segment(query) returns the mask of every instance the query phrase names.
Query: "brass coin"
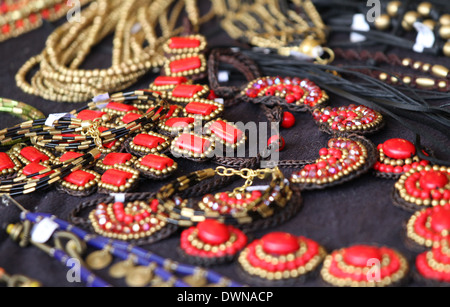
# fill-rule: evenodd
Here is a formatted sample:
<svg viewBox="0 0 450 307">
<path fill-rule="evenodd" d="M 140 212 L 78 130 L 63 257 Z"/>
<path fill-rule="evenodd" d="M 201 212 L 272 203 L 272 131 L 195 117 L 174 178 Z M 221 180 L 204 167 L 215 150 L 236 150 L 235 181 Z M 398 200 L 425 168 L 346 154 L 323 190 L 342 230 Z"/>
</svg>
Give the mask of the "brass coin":
<svg viewBox="0 0 450 307">
<path fill-rule="evenodd" d="M 126 260 L 117 263 L 112 266 L 111 267 L 109 270 L 109 274 L 114 278 L 122 278 L 126 276 L 128 272 L 132 269 L 133 265 L 131 261 Z"/>
<path fill-rule="evenodd" d="M 131 268 L 128 272 L 125 281 L 131 287 L 142 287 L 150 283 L 153 276 L 153 272 L 152 268 L 145 266 L 138 266 Z"/>
<path fill-rule="evenodd" d="M 193 287 L 202 287 L 206 286 L 208 282 L 207 281 L 203 276 L 200 276 L 195 274 L 193 275 L 189 275 L 183 278 L 183 281 L 192 286 Z"/>
<path fill-rule="evenodd" d="M 86 262 L 89 267 L 95 270 L 100 270 L 106 268 L 112 261 L 112 255 L 109 253 L 103 250 L 99 251 L 96 251 L 92 253 L 86 258 Z"/>
</svg>

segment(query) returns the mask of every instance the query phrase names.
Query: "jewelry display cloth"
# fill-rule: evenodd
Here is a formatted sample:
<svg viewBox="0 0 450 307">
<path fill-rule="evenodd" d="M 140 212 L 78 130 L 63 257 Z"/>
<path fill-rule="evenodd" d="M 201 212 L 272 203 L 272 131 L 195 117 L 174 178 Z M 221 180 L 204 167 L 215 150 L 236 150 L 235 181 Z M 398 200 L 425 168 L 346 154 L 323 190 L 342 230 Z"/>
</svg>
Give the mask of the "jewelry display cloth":
<svg viewBox="0 0 450 307">
<path fill-rule="evenodd" d="M 290 220 L 279 226 L 251 233 L 253 238 L 258 238 L 271 231 L 283 231 L 313 239 L 323 246 L 328 252 L 355 244 L 371 244 L 388 246 L 402 253 L 413 268 L 417 252 L 410 250 L 405 243 L 405 224 L 412 214 L 393 205 L 391 194 L 395 181 L 379 178 L 368 172 L 362 176 L 344 184 L 322 190 L 302 191 L 303 209 Z M 13 206 L 7 207 L 0 205 L 0 264 L 9 274 L 24 274 L 41 282 L 43 286 L 54 287 L 84 287 L 82 283 L 67 281 L 68 268 L 32 246 L 23 249 L 6 234 L 6 225 L 19 221 L 19 210 Z M 16 86 L 14 76 L 26 60 L 40 52 L 43 48 L 47 37 L 54 28 L 48 23 L 41 28 L 0 44 L 0 96 L 25 102 L 39 109 L 45 114 L 66 112 L 81 107 L 85 103 L 60 103 L 25 94 Z M 330 136 L 319 130 L 310 113 L 294 113 L 296 121 L 294 127 L 287 129 L 281 128 L 281 134 L 286 143 L 285 149 L 280 153 L 280 159 L 313 159 L 317 157 L 320 148 L 325 147 Z M 80 198 L 61 193 L 53 187 L 51 189 L 17 197 L 16 200 L 29 210 L 50 213 L 67 220 L 70 212 L 83 202 L 105 197 L 105 195 L 95 194 L 88 197 Z M 241 103 L 225 109 L 223 118 L 231 122 L 263 122 L 267 121 L 260 107 L 250 103 Z M 155 191 L 170 180 L 196 170 L 217 166 L 210 162 L 198 163 L 183 159 L 175 159 L 179 166 L 173 177 L 163 181 L 140 180 L 137 192 L 150 192 Z M 385 116 L 386 124 L 382 130 L 368 137 L 373 143 L 378 144 L 390 138 L 404 138 L 414 142 L 415 135 L 401 124 L 388 116 Z M 182 257 L 177 253 L 180 237 L 180 231 L 166 239 L 143 247 L 161 256 L 182 262 Z M 109 67 L 112 49 L 111 41 L 105 41 L 93 49 L 84 67 L 89 68 Z M 217 23 L 211 22 L 204 28 L 215 35 L 206 36 L 211 47 L 237 45 L 220 28 Z M 432 147 L 428 139 L 422 139 L 423 146 L 432 148 L 435 155 L 441 159 L 449 160 L 450 156 L 444 156 L 440 149 L 450 145 L 447 139 L 428 126 L 425 121 L 412 124 L 430 133 L 442 144 L 440 148 Z M 442 56 L 436 57 L 409 52 L 398 48 L 389 50 L 403 57 L 412 56 L 419 60 L 449 66 L 450 60 Z M 239 282 L 238 265 L 236 261 L 230 264 L 213 266 L 210 269 Z M 18 123 L 22 120 L 0 112 L 0 130 Z M 130 89 L 147 88 L 149 83 L 159 74 L 149 73 Z M 341 106 L 353 103 L 330 93 L 329 106 Z M 313 279 L 306 281 L 305 286 L 319 286 L 323 285 L 319 274 Z M 116 285 L 121 285 L 120 281 L 109 278 L 107 272 L 99 272 L 100 276 Z M 410 279 L 405 286 L 420 286 L 423 285 Z M 282 169 L 288 178 L 293 169 Z"/>
</svg>

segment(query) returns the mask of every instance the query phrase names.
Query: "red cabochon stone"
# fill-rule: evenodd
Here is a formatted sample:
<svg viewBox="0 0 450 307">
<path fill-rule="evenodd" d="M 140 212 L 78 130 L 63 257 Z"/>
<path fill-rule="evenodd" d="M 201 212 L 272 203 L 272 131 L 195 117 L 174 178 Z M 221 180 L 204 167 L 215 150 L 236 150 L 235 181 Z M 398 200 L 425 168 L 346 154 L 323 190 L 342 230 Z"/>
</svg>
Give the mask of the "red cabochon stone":
<svg viewBox="0 0 450 307">
<path fill-rule="evenodd" d="M 448 208 L 439 208 L 439 210 L 434 210 L 432 214 L 430 215 L 431 221 L 431 228 L 436 232 L 440 233 L 444 230 L 450 231 L 450 209 Z"/>
<path fill-rule="evenodd" d="M 172 73 L 175 73 L 197 69 L 201 67 L 201 61 L 199 57 L 195 56 L 194 57 L 190 57 L 172 61 L 169 65 Z"/>
<path fill-rule="evenodd" d="M 274 232 L 267 234 L 261 238 L 263 250 L 267 253 L 280 255 L 284 255 L 296 252 L 300 246 L 298 240 L 298 238 L 293 235 L 289 233 L 283 232 Z"/>
<path fill-rule="evenodd" d="M 196 39 L 197 38 L 181 37 L 172 37 L 169 42 L 169 47 L 172 49 L 191 48 L 195 48 L 200 46 L 200 40 Z"/>
<path fill-rule="evenodd" d="M 93 174 L 86 172 L 82 170 L 76 170 L 64 178 L 65 181 L 73 184 L 79 186 L 84 186 L 95 178 Z"/>
<path fill-rule="evenodd" d="M 223 121 L 220 120 L 215 122 L 210 126 L 210 130 L 218 137 L 223 140 L 229 143 L 233 144 L 235 143 L 242 138 L 243 132 L 240 130 L 234 127 Z"/>
<path fill-rule="evenodd" d="M 121 103 L 113 102 L 109 102 L 106 107 L 109 109 L 110 109 L 122 112 L 129 112 L 138 110 L 137 108 L 131 105 Z"/>
<path fill-rule="evenodd" d="M 38 172 L 41 171 L 46 168 L 46 167 L 36 162 L 32 162 L 24 167 L 22 171 L 23 174 L 27 176 Z M 54 171 L 50 171 L 50 172 L 40 175 L 35 176 L 32 178 L 39 179 L 45 177 L 53 173 L 54 173 Z"/>
<path fill-rule="evenodd" d="M 187 82 L 187 78 L 183 77 L 162 76 L 161 76 L 158 76 L 154 81 L 154 85 L 158 86 L 171 85 L 177 85 L 182 84 Z"/>
<path fill-rule="evenodd" d="M 173 97 L 179 97 L 192 98 L 194 95 L 203 90 L 203 88 L 201 85 L 181 84 L 182 85 L 178 85 L 173 89 L 172 94 Z"/>
<path fill-rule="evenodd" d="M 398 138 L 394 138 L 388 140 L 383 143 L 382 147 L 383 151 L 388 157 L 396 159 L 405 159 L 409 158 L 415 154 L 416 150 L 414 144 L 407 140 Z"/>
<path fill-rule="evenodd" d="M 109 169 L 102 175 L 101 180 L 103 183 L 110 184 L 116 186 L 120 186 L 125 185 L 128 179 L 132 178 L 133 174 L 128 172 L 115 169 Z"/>
<path fill-rule="evenodd" d="M 132 155 L 128 153 L 108 153 L 103 160 L 103 164 L 105 165 L 124 164 L 129 161 L 132 157 Z"/>
<path fill-rule="evenodd" d="M 143 146 L 151 149 L 156 147 L 161 144 L 165 142 L 165 139 L 162 138 L 157 136 L 146 134 L 140 134 L 133 138 L 134 145 L 135 144 L 139 146 Z"/>
<path fill-rule="evenodd" d="M 21 155 L 31 162 L 41 162 L 49 160 L 49 157 L 34 147 L 30 146 L 26 147 L 24 147 L 20 152 Z"/>
<path fill-rule="evenodd" d="M 78 119 L 85 120 L 93 120 L 102 117 L 106 112 L 91 110 L 84 110 L 80 112 L 79 112 L 77 116 Z"/>
<path fill-rule="evenodd" d="M 198 102 L 193 101 L 193 102 L 188 103 L 185 107 L 186 112 L 192 114 L 198 114 L 204 116 L 205 116 L 209 115 L 219 107 L 216 106 L 211 104 Z"/>
<path fill-rule="evenodd" d="M 376 259 L 381 261 L 382 255 L 379 248 L 371 246 L 363 245 L 356 245 L 345 249 L 343 256 L 346 263 L 354 266 L 365 267 L 367 266 L 369 259 Z"/>
<path fill-rule="evenodd" d="M 168 119 L 164 124 L 170 127 L 186 127 L 188 126 L 195 121 L 195 119 L 190 117 L 175 117 Z"/>
<path fill-rule="evenodd" d="M 150 154 L 143 157 L 141 161 L 141 164 L 145 166 L 159 170 L 162 170 L 173 165 L 174 161 L 168 157 L 164 157 Z"/>
<path fill-rule="evenodd" d="M 198 237 L 204 242 L 208 244 L 215 245 L 223 244 L 229 239 L 230 233 L 226 225 L 215 220 L 206 220 L 197 224 L 197 228 L 198 232 Z"/>
<path fill-rule="evenodd" d="M 0 170 L 9 169 L 14 168 L 15 166 L 14 162 L 11 159 L 8 155 L 9 154 L 3 153 L 5 152 L 0 152 Z"/>
<path fill-rule="evenodd" d="M 64 162 L 71 159 L 77 158 L 83 155 L 82 153 L 74 152 L 67 152 L 63 154 L 59 159 L 60 162 Z"/>
<path fill-rule="evenodd" d="M 126 124 L 127 124 L 136 120 L 140 118 L 142 115 L 135 113 L 128 113 L 122 117 L 122 121 Z"/>
<path fill-rule="evenodd" d="M 425 174 L 420 177 L 419 182 L 420 186 L 425 190 L 431 190 L 439 188 L 443 188 L 448 182 L 448 178 L 444 172 L 436 171 L 431 171 L 433 170 L 426 172 Z"/>
<path fill-rule="evenodd" d="M 176 142 L 176 146 L 182 149 L 190 151 L 196 153 L 200 153 L 198 154 L 204 153 L 211 144 L 212 143 L 208 140 L 194 135 L 188 134 L 181 134 L 178 138 Z"/>
</svg>

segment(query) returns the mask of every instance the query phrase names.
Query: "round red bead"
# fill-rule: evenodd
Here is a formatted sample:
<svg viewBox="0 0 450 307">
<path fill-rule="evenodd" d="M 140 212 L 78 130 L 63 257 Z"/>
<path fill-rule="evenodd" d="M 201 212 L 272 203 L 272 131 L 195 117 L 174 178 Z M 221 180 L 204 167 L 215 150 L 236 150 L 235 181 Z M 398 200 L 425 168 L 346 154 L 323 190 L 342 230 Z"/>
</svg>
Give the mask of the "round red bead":
<svg viewBox="0 0 450 307">
<path fill-rule="evenodd" d="M 372 259 L 376 259 L 381 261 L 382 255 L 378 248 L 370 246 L 364 245 L 356 245 L 346 249 L 343 256 L 346 263 L 351 265 L 363 267 L 367 266 L 368 260 Z"/>
<path fill-rule="evenodd" d="M 446 207 L 446 209 L 442 208 L 441 210 L 435 211 L 430 215 L 431 221 L 431 228 L 436 232 L 440 233 L 444 230 L 450 231 L 450 209 Z"/>
<path fill-rule="evenodd" d="M 284 138 L 278 135 L 273 135 L 275 136 L 270 137 L 268 141 L 268 146 L 275 142 L 278 142 L 278 146 L 279 144 L 277 151 L 279 151 L 283 150 L 285 146 L 285 142 Z"/>
<path fill-rule="evenodd" d="M 281 125 L 283 128 L 290 128 L 295 125 L 295 118 L 293 114 L 289 112 L 283 112 L 283 116 L 282 120 Z"/>
<path fill-rule="evenodd" d="M 421 188 L 422 188 L 426 190 L 431 190 L 444 187 L 448 182 L 448 179 L 445 173 L 437 171 L 429 171 L 422 175 L 419 181 Z"/>
<path fill-rule="evenodd" d="M 416 150 L 414 144 L 408 141 L 408 140 L 398 138 L 394 138 L 386 141 L 382 144 L 383 151 L 388 157 L 396 159 L 404 159 L 409 158 L 415 154 Z"/>
<path fill-rule="evenodd" d="M 300 247 L 298 240 L 298 238 L 291 234 L 284 232 L 272 232 L 262 237 L 261 240 L 263 249 L 266 253 L 282 255 L 293 253 L 299 249 Z"/>
<path fill-rule="evenodd" d="M 226 225 L 215 220 L 206 220 L 197 224 L 198 236 L 205 243 L 213 245 L 217 245 L 225 243 L 230 237 L 230 233 Z"/>
</svg>

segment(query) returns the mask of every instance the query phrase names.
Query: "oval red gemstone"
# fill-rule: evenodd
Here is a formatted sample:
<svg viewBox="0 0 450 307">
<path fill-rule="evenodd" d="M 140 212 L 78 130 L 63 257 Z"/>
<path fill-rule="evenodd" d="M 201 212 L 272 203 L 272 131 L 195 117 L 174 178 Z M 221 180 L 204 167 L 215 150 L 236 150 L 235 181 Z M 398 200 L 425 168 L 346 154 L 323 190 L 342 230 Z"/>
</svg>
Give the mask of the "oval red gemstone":
<svg viewBox="0 0 450 307">
<path fill-rule="evenodd" d="M 384 142 L 382 146 L 384 154 L 391 158 L 398 159 L 405 159 L 409 158 L 415 154 L 416 150 L 414 144 L 407 140 L 398 138 L 394 138 L 388 140 Z"/>
<path fill-rule="evenodd" d="M 431 224 L 431 228 L 436 232 L 440 233 L 444 230 L 450 231 L 450 208 L 446 207 L 448 208 L 440 208 L 440 210 L 435 210 L 431 215 L 430 213 Z"/>
<path fill-rule="evenodd" d="M 447 176 L 444 172 L 436 171 L 429 171 L 420 177 L 419 182 L 421 187 L 425 190 L 431 190 L 439 188 L 443 188 L 448 182 L 449 181 Z"/>
<path fill-rule="evenodd" d="M 299 243 L 298 238 L 293 235 L 289 233 L 283 232 L 274 232 L 267 234 L 261 238 L 263 250 L 267 253 L 280 255 L 284 255 L 296 252 L 300 247 Z"/>
<path fill-rule="evenodd" d="M 206 220 L 197 224 L 197 228 L 198 232 L 198 237 L 204 242 L 208 244 L 215 245 L 223 244 L 229 239 L 230 233 L 226 225 L 215 220 Z"/>
<path fill-rule="evenodd" d="M 381 261 L 382 255 L 379 248 L 371 246 L 363 245 L 356 245 L 345 249 L 343 257 L 344 257 L 344 261 L 348 264 L 356 266 L 365 267 L 367 266 L 370 259 L 376 259 Z"/>
</svg>

